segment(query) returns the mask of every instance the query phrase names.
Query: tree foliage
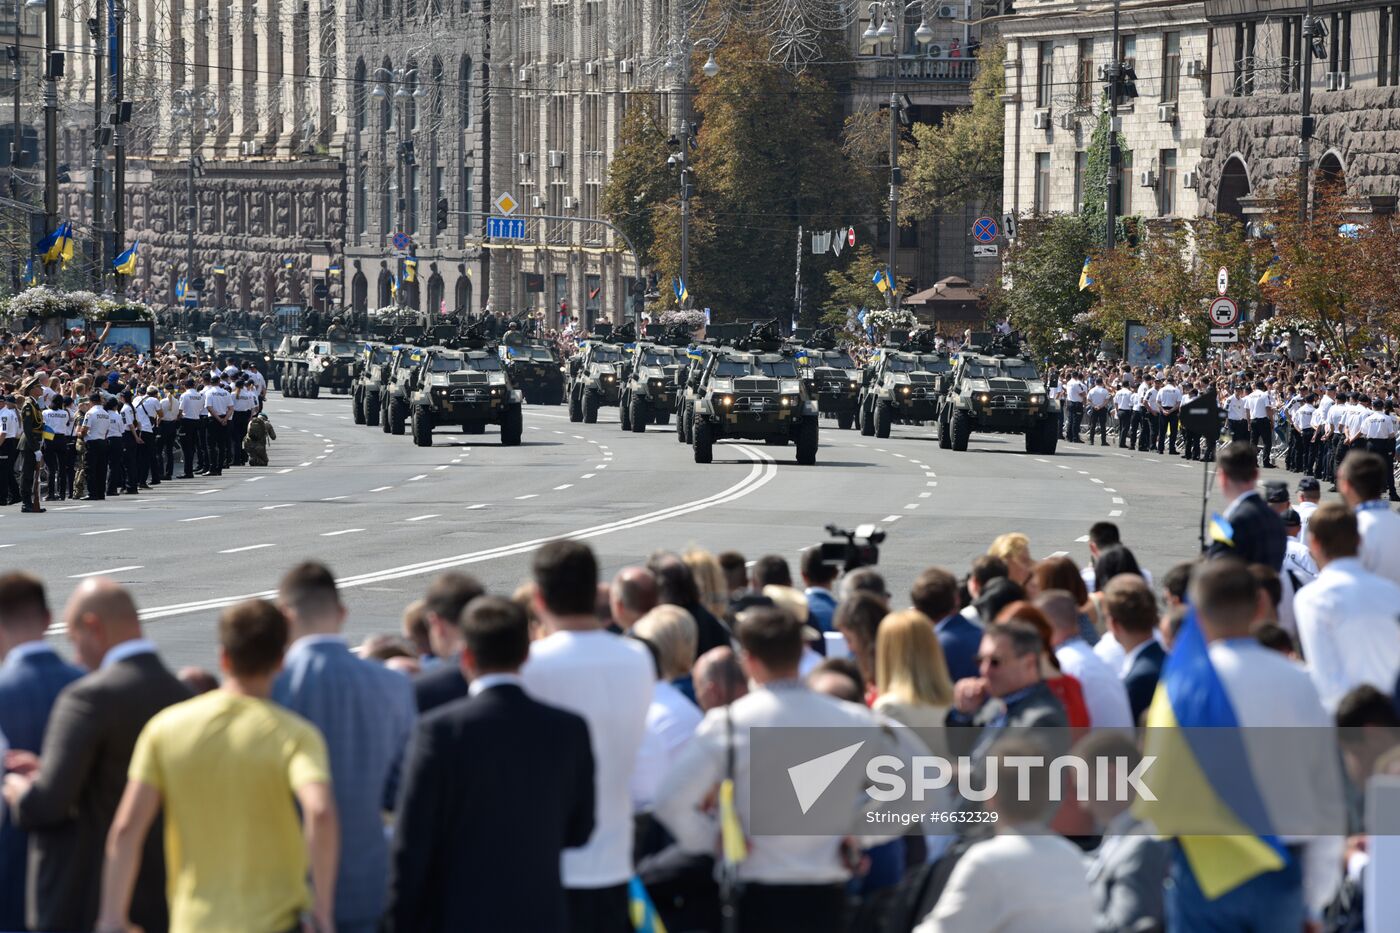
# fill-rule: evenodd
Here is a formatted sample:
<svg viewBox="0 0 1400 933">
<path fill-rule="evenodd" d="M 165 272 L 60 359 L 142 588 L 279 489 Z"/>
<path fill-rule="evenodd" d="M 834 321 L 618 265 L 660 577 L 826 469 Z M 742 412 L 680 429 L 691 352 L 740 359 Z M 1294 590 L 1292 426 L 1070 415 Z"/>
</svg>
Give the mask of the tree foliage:
<svg viewBox="0 0 1400 933">
<path fill-rule="evenodd" d="M 638 252 L 640 263 L 648 266 L 655 260 L 652 252 L 655 239 L 655 208 L 676 196 L 677 181 L 667 170 L 667 133 L 662 125 L 653 101 L 638 99 L 632 102 L 624 115 L 619 145 L 609 167 L 608 180 L 603 192 L 601 206 L 604 216 L 630 237 Z"/>
<path fill-rule="evenodd" d="M 830 290 L 829 296 L 823 307 L 822 323 L 840 326 L 846 324 L 849 310 L 887 307 L 888 302 L 887 293 L 882 293 L 872 281 L 876 271 L 886 268 L 883 260 L 877 260 L 869 244 L 861 244 L 851 253 L 844 267 L 827 271 L 825 278 Z M 897 278 L 900 295 L 906 295 L 910 282 L 909 278 Z"/>
<path fill-rule="evenodd" d="M 1005 316 L 1012 327 L 1024 335 L 1037 355 L 1043 358 L 1057 359 L 1076 349 L 1093 347 L 1097 342 L 1097 333 L 1087 327 L 1094 296 L 1092 292 L 1079 290 L 1079 279 L 1085 258 L 1098 244 L 1098 238 L 1079 215 L 1050 215 L 1024 218 L 1002 265 L 1006 288 L 992 294 L 990 311 L 993 317 Z"/>
</svg>

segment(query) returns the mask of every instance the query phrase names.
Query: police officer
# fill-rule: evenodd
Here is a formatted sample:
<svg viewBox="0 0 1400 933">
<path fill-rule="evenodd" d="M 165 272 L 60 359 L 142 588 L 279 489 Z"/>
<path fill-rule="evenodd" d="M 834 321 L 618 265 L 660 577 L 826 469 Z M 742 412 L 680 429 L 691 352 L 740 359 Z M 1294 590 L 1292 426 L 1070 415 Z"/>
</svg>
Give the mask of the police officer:
<svg viewBox="0 0 1400 933">
<path fill-rule="evenodd" d="M 19 436 L 21 431 L 19 415 L 15 408 L 15 396 L 6 395 L 0 398 L 0 505 L 13 505 L 22 501 L 15 471 L 16 464 L 19 454 Z"/>
<path fill-rule="evenodd" d="M 1104 385 L 1102 377 L 1095 377 L 1093 387 L 1087 392 L 1087 398 L 1090 409 L 1090 422 L 1088 443 L 1092 446 L 1096 430 L 1100 437 L 1102 446 L 1108 446 L 1106 434 L 1108 409 L 1112 395 Z"/>
<path fill-rule="evenodd" d="M 49 467 L 47 498 L 50 502 L 71 497 L 74 477 L 71 447 L 73 428 L 73 416 L 66 406 L 68 401 L 61 395 L 54 395 L 43 415 L 45 426 L 45 439 L 43 445 L 44 458 Z"/>
<path fill-rule="evenodd" d="M 131 448 L 134 444 L 134 415 L 128 412 L 127 398 L 120 396 L 109 396 L 104 399 L 103 406 L 114 419 L 115 431 L 108 430 L 107 465 L 107 486 L 106 493 L 109 497 L 119 495 L 124 490 L 131 495 L 138 490 L 131 482 L 130 473 L 134 471 L 134 465 L 130 461 Z"/>
<path fill-rule="evenodd" d="M 1127 383 L 1126 375 L 1113 396 L 1117 414 L 1118 428 L 1118 447 L 1128 449 L 1130 437 L 1132 433 L 1134 393 Z"/>
<path fill-rule="evenodd" d="M 39 481 L 39 467 L 42 460 L 42 448 L 44 429 L 42 410 L 39 400 L 43 393 L 43 386 L 37 378 L 31 378 L 20 388 L 23 399 L 19 412 L 20 422 L 19 449 L 22 465 L 20 485 L 23 512 L 39 513 L 45 511 L 40 504 Z"/>
<path fill-rule="evenodd" d="M 1077 373 L 1071 373 L 1064 387 L 1064 396 L 1068 407 L 1067 422 L 1065 430 L 1065 439 L 1070 442 L 1081 442 L 1080 430 L 1084 415 L 1085 407 L 1086 386 Z"/>
<path fill-rule="evenodd" d="M 203 395 L 195 388 L 195 380 L 189 377 L 185 382 L 185 391 L 179 396 L 179 428 L 183 465 L 182 478 L 192 479 L 194 475 L 195 455 L 201 443 L 206 408 Z"/>
<path fill-rule="evenodd" d="M 163 480 L 172 480 L 175 458 L 175 450 L 178 442 L 180 409 L 174 383 L 166 383 L 159 401 L 158 448 L 156 459 L 156 467 L 153 471 L 153 475 L 159 474 Z"/>
<path fill-rule="evenodd" d="M 1248 411 L 1245 400 L 1246 390 L 1243 384 L 1237 384 L 1226 405 L 1226 416 L 1232 442 L 1249 440 L 1249 421 Z"/>
<path fill-rule="evenodd" d="M 105 406 L 100 392 L 93 392 L 89 400 L 91 404 L 83 417 L 79 433 L 84 443 L 84 470 L 87 493 L 83 498 L 89 501 L 99 501 L 104 500 L 107 487 L 108 432 L 118 430 Z"/>
<path fill-rule="evenodd" d="M 158 436 L 160 413 L 160 405 L 155 385 L 148 385 L 145 391 L 135 401 L 135 411 L 137 431 L 137 474 L 140 487 L 149 489 L 160 483 L 162 471 L 158 464 L 159 444 Z"/>
<path fill-rule="evenodd" d="M 240 377 L 235 379 L 235 388 L 229 434 L 230 446 L 234 465 L 241 466 L 247 464 L 247 456 L 242 443 L 252 416 L 258 405 L 258 397 L 256 389 L 251 386 L 246 378 Z"/>
<path fill-rule="evenodd" d="M 1135 405 L 1135 413 L 1137 450 L 1147 452 L 1153 450 L 1153 442 L 1157 402 L 1156 397 L 1157 393 L 1154 376 L 1144 376 L 1138 391 L 1138 396 Z"/>
<path fill-rule="evenodd" d="M 209 454 L 209 474 L 215 476 L 220 476 L 228 456 L 229 426 L 233 408 L 233 400 L 228 391 L 211 377 L 206 377 L 203 395 L 207 414 L 206 425 Z"/>
<path fill-rule="evenodd" d="M 1174 456 L 1177 452 L 1180 407 L 1182 400 L 1182 394 L 1169 376 L 1164 377 L 1162 386 L 1158 390 L 1156 402 L 1159 410 L 1157 420 L 1156 450 L 1160 454 L 1169 453 Z"/>
</svg>

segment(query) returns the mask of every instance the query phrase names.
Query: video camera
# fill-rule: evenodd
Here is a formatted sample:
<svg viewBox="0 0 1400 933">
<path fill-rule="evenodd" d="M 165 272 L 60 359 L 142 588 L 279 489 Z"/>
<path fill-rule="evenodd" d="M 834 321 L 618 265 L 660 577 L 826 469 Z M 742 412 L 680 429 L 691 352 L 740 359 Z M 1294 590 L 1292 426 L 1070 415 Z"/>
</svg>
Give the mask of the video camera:
<svg viewBox="0 0 1400 933">
<path fill-rule="evenodd" d="M 858 525 L 854 531 L 842 529 L 831 523 L 824 528 L 831 537 L 845 540 L 821 542 L 821 563 L 830 566 L 840 566 L 844 573 L 866 566 L 878 565 L 879 552 L 877 546 L 886 539 L 886 531 L 872 524 Z"/>
</svg>

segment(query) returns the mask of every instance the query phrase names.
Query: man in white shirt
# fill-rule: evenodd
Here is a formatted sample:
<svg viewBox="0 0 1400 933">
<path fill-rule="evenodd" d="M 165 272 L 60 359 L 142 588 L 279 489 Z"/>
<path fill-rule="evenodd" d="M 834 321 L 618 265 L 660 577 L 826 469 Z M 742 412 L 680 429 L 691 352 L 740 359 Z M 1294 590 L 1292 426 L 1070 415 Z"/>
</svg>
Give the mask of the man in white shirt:
<svg viewBox="0 0 1400 933">
<path fill-rule="evenodd" d="M 1373 453 L 1359 451 L 1348 455 L 1338 470 L 1338 486 L 1344 500 L 1355 511 L 1361 540 L 1360 559 L 1366 569 L 1400 585 L 1400 517 L 1380 498 L 1385 487 L 1387 469 L 1385 461 Z"/>
<path fill-rule="evenodd" d="M 229 460 L 229 427 L 233 406 L 233 399 L 225 388 L 211 378 L 206 378 L 203 394 L 208 416 L 206 423 L 207 441 L 209 452 L 209 475 L 220 476 L 224 466 Z"/>
<path fill-rule="evenodd" d="M 195 387 L 195 380 L 190 378 L 185 380 L 185 390 L 180 396 L 178 402 L 179 407 L 180 445 L 182 453 L 183 467 L 182 479 L 194 479 L 195 456 L 201 442 L 206 409 L 204 397 Z"/>
<path fill-rule="evenodd" d="M 1313 419 L 1316 413 L 1315 396 L 1309 393 L 1303 396 L 1300 402 L 1293 410 L 1290 417 L 1293 431 L 1293 441 L 1287 454 L 1287 466 L 1291 471 L 1307 473 L 1311 471 L 1314 454 L 1313 440 L 1314 436 Z"/>
<path fill-rule="evenodd" d="M 233 404 L 230 422 L 230 434 L 232 461 L 233 465 L 240 466 L 246 465 L 248 458 L 242 444 L 250 419 L 258 404 L 258 394 L 256 389 L 250 385 L 245 377 L 237 377 L 235 381 L 235 390 L 233 394 Z"/>
<path fill-rule="evenodd" d="M 1117 412 L 1119 447 L 1126 449 L 1129 445 L 1129 439 L 1132 427 L 1135 392 L 1125 383 L 1120 383 L 1113 396 L 1114 405 Z"/>
<path fill-rule="evenodd" d="M 1090 412 L 1089 443 L 1092 447 L 1096 430 L 1099 434 L 1102 446 L 1108 446 L 1106 436 L 1108 410 L 1112 395 L 1104 385 L 1102 377 L 1095 377 L 1093 388 L 1089 389 L 1087 396 Z"/>
<path fill-rule="evenodd" d="M 1388 489 L 1390 501 L 1400 501 L 1394 482 L 1394 465 L 1396 426 L 1396 420 L 1391 412 L 1394 406 L 1377 397 L 1372 400 L 1371 410 L 1362 420 L 1360 431 L 1361 440 L 1360 447 L 1382 458 L 1388 464 Z"/>
<path fill-rule="evenodd" d="M 1080 429 L 1084 415 L 1086 388 L 1078 373 L 1071 373 L 1069 380 L 1065 385 L 1065 397 L 1067 408 L 1066 441 L 1077 443 L 1081 441 Z"/>
<path fill-rule="evenodd" d="M 1271 396 L 1264 381 L 1260 380 L 1255 385 L 1255 389 L 1245 399 L 1250 428 L 1250 439 L 1259 452 L 1261 466 L 1265 468 L 1273 468 L 1272 457 L 1273 430 L 1272 421 L 1274 410 Z"/>
<path fill-rule="evenodd" d="M 160 477 L 158 471 L 154 469 L 158 446 L 158 430 L 160 409 L 154 386 L 148 386 L 145 392 L 137 396 L 134 401 L 134 411 L 139 442 L 137 449 L 137 477 L 141 486 L 147 488 L 160 483 Z"/>
<path fill-rule="evenodd" d="M 175 450 L 178 442 L 180 415 L 180 402 L 173 383 L 167 383 L 159 400 L 158 451 L 152 474 L 163 480 L 173 480 Z"/>
<path fill-rule="evenodd" d="M 1232 441 L 1247 441 L 1249 437 L 1249 416 L 1246 401 L 1246 387 L 1241 384 L 1236 386 L 1233 393 L 1226 402 L 1226 415 Z"/>
<path fill-rule="evenodd" d="M 582 716 L 588 724 L 595 765 L 596 811 L 594 833 L 586 846 L 564 852 L 562 878 L 568 897 L 573 930 L 624 930 L 629 923 L 627 886 L 632 874 L 632 807 L 630 784 L 645 732 L 655 679 L 651 657 L 642 645 L 602 630 L 594 610 L 598 576 L 597 562 L 590 548 L 581 542 L 559 540 L 545 545 L 535 555 L 532 566 L 535 582 L 534 609 L 547 635 L 531 644 L 530 658 L 521 671 L 526 691 L 534 698 Z"/>
<path fill-rule="evenodd" d="M 1315 581 L 1302 589 L 1295 598 L 1294 609 L 1300 642 L 1309 670 L 1324 707 L 1332 713 L 1344 695 L 1355 687 L 1366 683 L 1388 693 L 1394 690 L 1400 670 L 1400 586 L 1366 570 L 1357 558 L 1360 541 L 1357 518 L 1339 502 L 1320 506 L 1310 524 L 1309 549 L 1321 570 Z"/>
<path fill-rule="evenodd" d="M 20 420 L 15 407 L 15 399 L 11 396 L 2 396 L 0 400 L 0 505 L 8 505 L 17 504 L 23 501 L 16 476 L 15 467 L 19 452 L 18 443 L 21 430 Z"/>
<path fill-rule="evenodd" d="M 1074 677 L 1080 681 L 1092 729 L 1113 728 L 1132 729 L 1134 724 L 1125 687 L 1117 672 L 1098 656 L 1090 645 L 1080 636 L 1078 610 L 1071 595 L 1064 590 L 1051 590 L 1037 596 L 1034 603 L 1045 614 L 1051 625 L 1053 650 L 1062 672 Z"/>
<path fill-rule="evenodd" d="M 1160 412 L 1158 420 L 1159 429 L 1156 439 L 1156 449 L 1159 454 L 1167 453 L 1176 454 L 1179 425 L 1179 414 L 1182 397 L 1182 391 L 1167 376 L 1157 394 L 1157 402 Z"/>
<path fill-rule="evenodd" d="M 113 427 L 110 413 L 104 409 L 101 392 L 93 392 L 89 400 L 90 404 L 84 416 L 78 434 L 84 441 L 84 470 L 86 486 L 85 500 L 100 501 L 105 499 L 107 486 L 108 443 L 107 439 L 109 428 Z"/>
<path fill-rule="evenodd" d="M 1157 392 L 1154 377 L 1145 375 L 1139 387 L 1135 407 L 1137 427 L 1136 431 L 1137 449 L 1144 452 L 1152 450 L 1154 445 L 1154 433 L 1156 426 Z"/>
</svg>

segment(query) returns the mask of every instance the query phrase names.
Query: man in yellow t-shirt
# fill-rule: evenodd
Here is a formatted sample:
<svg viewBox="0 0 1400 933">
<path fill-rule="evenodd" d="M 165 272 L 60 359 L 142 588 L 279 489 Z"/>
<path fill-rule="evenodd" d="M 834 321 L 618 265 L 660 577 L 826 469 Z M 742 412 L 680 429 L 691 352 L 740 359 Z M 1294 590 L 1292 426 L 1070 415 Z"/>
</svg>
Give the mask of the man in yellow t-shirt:
<svg viewBox="0 0 1400 933">
<path fill-rule="evenodd" d="M 286 620 L 272 604 L 254 599 L 226 609 L 219 621 L 220 663 L 226 679 L 223 688 L 168 708 L 151 719 L 138 738 L 128 773 L 128 783 L 109 836 L 97 931 L 127 931 L 129 902 L 144 839 L 157 814 L 163 811 L 171 933 L 285 933 L 302 929 L 302 916 L 308 913 L 318 933 L 332 931 L 339 834 L 324 738 L 310 723 L 268 699 L 289 637 Z"/>
</svg>

